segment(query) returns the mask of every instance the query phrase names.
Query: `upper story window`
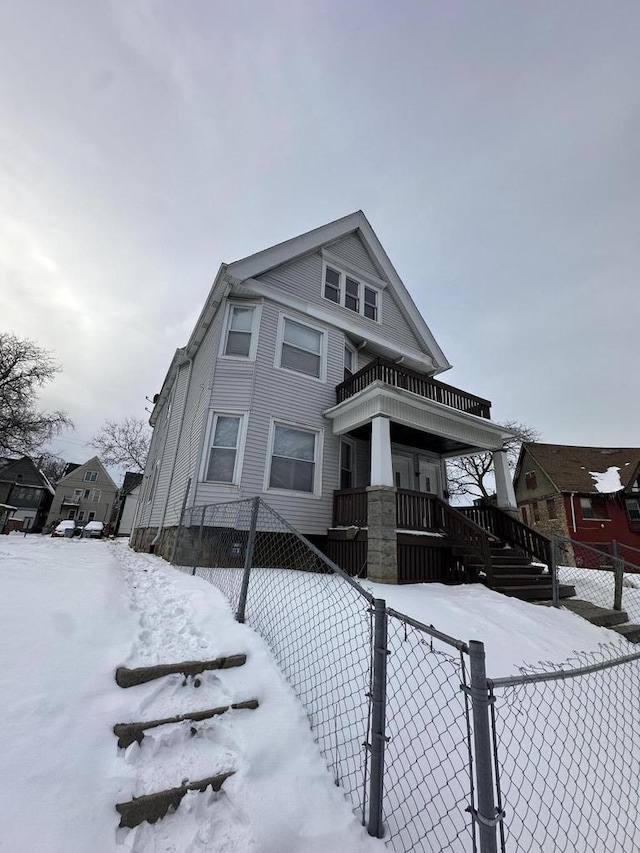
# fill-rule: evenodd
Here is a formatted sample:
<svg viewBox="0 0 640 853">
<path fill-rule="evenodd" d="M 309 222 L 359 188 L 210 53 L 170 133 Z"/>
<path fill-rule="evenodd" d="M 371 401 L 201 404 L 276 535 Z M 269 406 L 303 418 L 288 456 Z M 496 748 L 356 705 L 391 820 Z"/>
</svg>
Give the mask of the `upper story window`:
<svg viewBox="0 0 640 853">
<path fill-rule="evenodd" d="M 379 321 L 380 309 L 380 291 L 354 276 L 341 271 L 333 266 L 325 264 L 324 268 L 323 289 L 324 298 L 344 307 L 353 312 L 374 321 Z"/>
<path fill-rule="evenodd" d="M 93 482 L 97 481 L 98 473 L 97 471 L 86 471 L 84 475 L 84 481 Z"/>
<path fill-rule="evenodd" d="M 630 520 L 640 520 L 640 501 L 636 498 L 631 499 L 626 499 L 626 505 L 627 513 Z"/>
<path fill-rule="evenodd" d="M 357 355 L 355 350 L 347 344 L 345 342 L 344 351 L 344 379 L 345 381 L 351 377 L 356 371 L 357 367 Z"/>
<path fill-rule="evenodd" d="M 324 371 L 325 332 L 288 318 L 281 318 L 280 335 L 277 366 L 317 378 L 322 379 Z"/>
<path fill-rule="evenodd" d="M 580 502 L 583 519 L 608 519 L 609 516 L 605 499 L 598 497 L 581 497 Z"/>
<path fill-rule="evenodd" d="M 533 489 L 537 488 L 537 477 L 535 471 L 525 472 L 525 485 L 527 489 Z"/>
<path fill-rule="evenodd" d="M 257 343 L 257 327 L 259 310 L 257 306 L 234 305 L 230 303 L 227 309 L 221 354 L 226 357 L 242 359 L 254 359 Z"/>
</svg>

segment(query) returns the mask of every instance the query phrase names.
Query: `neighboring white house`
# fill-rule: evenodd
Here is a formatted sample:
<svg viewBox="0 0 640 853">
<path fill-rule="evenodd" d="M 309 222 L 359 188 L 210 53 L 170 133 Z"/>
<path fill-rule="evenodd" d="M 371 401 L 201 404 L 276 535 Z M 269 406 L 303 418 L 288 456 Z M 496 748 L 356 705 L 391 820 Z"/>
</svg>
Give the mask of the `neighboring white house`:
<svg viewBox="0 0 640 853">
<path fill-rule="evenodd" d="M 69 465 L 69 472 L 58 481 L 47 520 L 47 527 L 52 527 L 61 520 L 72 519 L 82 526 L 90 521 L 101 521 L 106 525 L 109 521 L 118 490 L 115 484 L 98 457 L 94 457 L 81 465 Z"/>
<path fill-rule="evenodd" d="M 130 536 L 132 530 L 141 489 L 141 485 L 143 474 L 135 472 L 126 472 L 122 486 L 118 493 L 117 510 L 114 528 L 114 532 L 116 536 Z"/>
<path fill-rule="evenodd" d="M 510 433 L 490 421 L 490 402 L 436 381 L 433 377 L 451 367 L 362 212 L 355 213 L 234 263 L 221 265 L 186 347 L 176 350 L 149 420 L 154 430 L 140 497 L 132 546 L 168 555 L 185 495 L 188 507 L 260 495 L 302 533 L 322 540 L 334 522 L 334 494 L 373 485 L 426 493 L 447 501 L 445 458 L 486 450 L 494 452 L 499 507 L 516 507 L 502 442 Z M 422 280 L 412 287 L 426 287 Z"/>
</svg>

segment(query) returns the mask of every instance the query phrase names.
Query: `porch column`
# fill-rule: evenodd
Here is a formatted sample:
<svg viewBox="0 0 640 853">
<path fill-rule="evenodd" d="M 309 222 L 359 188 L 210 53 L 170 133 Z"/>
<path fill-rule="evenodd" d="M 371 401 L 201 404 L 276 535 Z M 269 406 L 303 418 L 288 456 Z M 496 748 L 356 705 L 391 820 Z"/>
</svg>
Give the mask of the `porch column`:
<svg viewBox="0 0 640 853">
<path fill-rule="evenodd" d="M 367 488 L 368 513 L 367 550 L 367 576 L 372 582 L 398 584 L 398 579 L 396 518 L 397 520 L 396 499 L 396 489 L 389 486 L 372 486 Z"/>
<path fill-rule="evenodd" d="M 517 514 L 517 504 L 511 476 L 511 472 L 508 465 L 507 452 L 503 449 L 498 451 L 494 451 L 492 455 L 493 459 L 497 502 L 498 507 L 514 514 Z"/>
<path fill-rule="evenodd" d="M 394 486 L 393 477 L 390 434 L 390 423 L 389 418 L 379 415 L 372 418 L 371 459 L 371 473 L 370 480 L 371 486 Z"/>
</svg>

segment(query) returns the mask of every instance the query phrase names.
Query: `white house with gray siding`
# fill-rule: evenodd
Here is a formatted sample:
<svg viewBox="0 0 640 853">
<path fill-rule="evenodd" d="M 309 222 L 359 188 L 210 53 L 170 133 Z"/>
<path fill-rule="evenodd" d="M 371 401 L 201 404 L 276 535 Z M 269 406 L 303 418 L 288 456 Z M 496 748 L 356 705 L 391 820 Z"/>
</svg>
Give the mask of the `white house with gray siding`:
<svg viewBox="0 0 640 853">
<path fill-rule="evenodd" d="M 363 213 L 358 212 L 220 268 L 187 345 L 176 350 L 150 417 L 153 435 L 137 510 L 132 545 L 168 555 L 183 503 L 189 508 L 259 495 L 303 534 L 323 540 L 331 529 L 343 528 L 344 501 L 372 487 L 427 494 L 447 503 L 445 458 L 488 450 L 494 452 L 499 507 L 516 507 L 502 442 L 510 434 L 490 420 L 490 402 L 433 379 L 451 367 Z"/>
</svg>

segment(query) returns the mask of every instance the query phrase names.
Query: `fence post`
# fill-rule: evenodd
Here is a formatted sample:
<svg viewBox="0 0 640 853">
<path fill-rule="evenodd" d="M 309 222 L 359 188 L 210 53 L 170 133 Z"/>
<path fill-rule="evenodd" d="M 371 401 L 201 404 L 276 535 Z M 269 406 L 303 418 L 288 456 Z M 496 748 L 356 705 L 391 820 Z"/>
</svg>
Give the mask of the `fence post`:
<svg viewBox="0 0 640 853">
<path fill-rule="evenodd" d="M 250 573 L 252 566 L 260 501 L 259 497 L 252 498 L 252 509 L 249 533 L 245 555 L 245 562 L 239 601 L 236 616 L 236 621 L 243 624 L 245 620 L 245 612 Z"/>
<path fill-rule="evenodd" d="M 381 599 L 373 599 L 374 627 L 371 738 L 370 748 L 371 754 L 371 765 L 369 799 L 369 810 L 367 830 L 369 835 L 381 839 L 384 835 L 383 816 L 384 759 L 386 739 L 385 719 L 386 715 L 386 676 L 387 654 L 387 619 L 386 602 Z"/>
<path fill-rule="evenodd" d="M 470 641 L 469 646 L 471 691 L 476 783 L 478 808 L 474 816 L 478 824 L 480 847 L 480 853 L 497 853 L 496 826 L 502 816 L 497 814 L 494 792 L 492 745 L 489 709 L 489 690 L 487 685 L 484 644 L 479 641 Z"/>
<path fill-rule="evenodd" d="M 551 574 L 552 584 L 552 601 L 553 607 L 559 607 L 559 593 L 558 562 L 558 542 L 556 534 L 552 534 L 551 538 L 550 559 L 550 564 L 549 569 Z"/>
<path fill-rule="evenodd" d="M 203 530 L 204 520 L 206 512 L 206 506 L 203 506 L 198 538 L 198 545 L 194 555 L 194 563 L 192 571 L 192 575 L 194 575 L 195 577 L 198 560 L 201 555 L 202 542 L 203 534 Z"/>
<path fill-rule="evenodd" d="M 178 527 L 175 538 L 170 563 L 175 566 L 176 555 L 177 555 L 179 541 L 183 528 L 184 518 L 186 509 L 186 505 L 189 493 L 191 483 L 191 479 L 189 477 L 182 503 Z"/>
<path fill-rule="evenodd" d="M 618 542 L 614 540 L 612 543 L 612 552 L 614 564 L 614 600 L 613 609 L 617 611 L 622 611 L 622 606 L 623 580 L 624 574 L 624 561 L 620 558 Z"/>
</svg>

